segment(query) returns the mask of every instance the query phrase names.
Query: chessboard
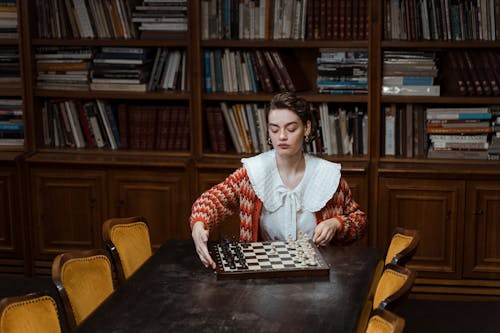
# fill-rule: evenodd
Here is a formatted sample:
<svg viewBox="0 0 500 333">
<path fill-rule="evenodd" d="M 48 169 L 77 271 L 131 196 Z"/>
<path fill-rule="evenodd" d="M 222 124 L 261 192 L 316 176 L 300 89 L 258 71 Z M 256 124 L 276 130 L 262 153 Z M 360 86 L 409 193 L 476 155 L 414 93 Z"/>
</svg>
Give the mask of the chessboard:
<svg viewBox="0 0 500 333">
<path fill-rule="evenodd" d="M 220 243 L 214 244 L 211 250 L 213 257 L 217 264 L 216 273 L 218 279 L 234 279 L 257 278 L 283 277 L 298 276 L 329 276 L 330 267 L 323 258 L 321 253 L 311 240 L 291 241 L 276 241 L 243 243 L 237 242 L 231 242 L 223 239 Z"/>
</svg>

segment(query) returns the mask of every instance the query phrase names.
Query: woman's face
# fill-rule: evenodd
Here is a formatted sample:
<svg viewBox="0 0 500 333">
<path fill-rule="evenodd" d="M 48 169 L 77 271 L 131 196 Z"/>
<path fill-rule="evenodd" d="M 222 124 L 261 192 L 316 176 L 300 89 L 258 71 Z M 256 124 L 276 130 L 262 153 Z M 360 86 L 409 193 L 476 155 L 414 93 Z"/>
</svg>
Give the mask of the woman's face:
<svg viewBox="0 0 500 333">
<path fill-rule="evenodd" d="M 274 109 L 269 112 L 268 119 L 268 132 L 273 146 L 276 151 L 276 153 L 285 156 L 292 156 L 302 152 L 303 141 L 305 136 L 309 130 L 303 123 L 297 114 L 287 109 Z"/>
</svg>

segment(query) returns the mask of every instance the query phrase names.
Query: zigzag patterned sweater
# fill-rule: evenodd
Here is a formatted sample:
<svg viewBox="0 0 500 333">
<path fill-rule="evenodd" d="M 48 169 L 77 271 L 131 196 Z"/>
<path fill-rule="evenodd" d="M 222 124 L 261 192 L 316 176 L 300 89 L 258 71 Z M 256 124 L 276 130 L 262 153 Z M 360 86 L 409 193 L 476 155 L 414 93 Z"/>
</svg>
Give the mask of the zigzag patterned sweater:
<svg viewBox="0 0 500 333">
<path fill-rule="evenodd" d="M 190 228 L 198 221 L 202 221 L 210 232 L 227 217 L 239 211 L 240 223 L 240 233 L 239 237 L 241 242 L 254 242 L 260 240 L 259 233 L 259 219 L 262 208 L 262 201 L 257 197 L 251 184 L 245 167 L 240 167 L 223 181 L 205 192 L 193 203 L 190 219 Z M 364 235 L 367 222 L 366 214 L 359 209 L 359 205 L 353 199 L 347 182 L 342 177 L 339 185 L 333 196 L 321 210 L 315 212 L 316 222 L 319 223 L 335 216 L 340 223 L 340 227 L 332 241 L 339 244 L 347 244 L 359 239 Z"/>
</svg>

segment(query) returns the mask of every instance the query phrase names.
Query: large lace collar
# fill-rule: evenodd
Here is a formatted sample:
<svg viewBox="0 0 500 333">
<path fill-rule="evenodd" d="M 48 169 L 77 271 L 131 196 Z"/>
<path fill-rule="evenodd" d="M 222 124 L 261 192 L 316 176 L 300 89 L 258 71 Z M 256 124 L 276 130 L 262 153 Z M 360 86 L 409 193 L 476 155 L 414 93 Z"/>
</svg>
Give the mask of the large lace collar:
<svg viewBox="0 0 500 333">
<path fill-rule="evenodd" d="M 273 212 L 283 205 L 290 193 L 300 191 L 301 202 L 296 202 L 300 206 L 296 209 L 303 208 L 310 212 L 316 212 L 323 208 L 326 204 L 333 196 L 339 184 L 341 175 L 341 168 L 340 164 L 327 161 L 309 154 L 305 154 L 306 168 L 303 179 L 299 185 L 293 190 L 286 189 L 282 182 L 277 168 L 274 149 L 250 158 L 244 158 L 241 160 L 247 172 L 249 179 L 258 198 L 262 201 L 265 208 L 269 211 Z"/>
</svg>

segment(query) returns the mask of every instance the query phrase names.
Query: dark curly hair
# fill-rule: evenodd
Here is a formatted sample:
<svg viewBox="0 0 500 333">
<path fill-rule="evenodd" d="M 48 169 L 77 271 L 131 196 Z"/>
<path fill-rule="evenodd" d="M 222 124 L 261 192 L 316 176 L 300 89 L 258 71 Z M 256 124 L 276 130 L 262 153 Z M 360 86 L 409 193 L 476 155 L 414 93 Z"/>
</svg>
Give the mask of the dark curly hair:
<svg viewBox="0 0 500 333">
<path fill-rule="evenodd" d="M 311 104 L 306 101 L 303 97 L 298 96 L 293 93 L 289 92 L 283 92 L 275 95 L 272 99 L 270 103 L 270 107 L 267 111 L 266 117 L 268 121 L 269 114 L 271 110 L 280 109 L 285 109 L 295 112 L 301 120 L 305 127 L 308 121 L 310 122 L 311 126 L 309 134 L 306 138 L 306 142 L 310 142 L 316 138 L 317 132 L 317 125 L 315 119 L 313 115 L 313 108 Z"/>
</svg>

